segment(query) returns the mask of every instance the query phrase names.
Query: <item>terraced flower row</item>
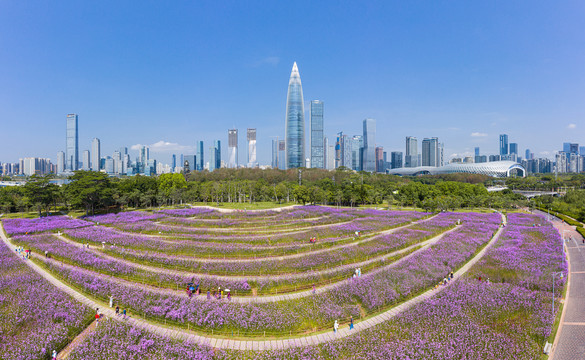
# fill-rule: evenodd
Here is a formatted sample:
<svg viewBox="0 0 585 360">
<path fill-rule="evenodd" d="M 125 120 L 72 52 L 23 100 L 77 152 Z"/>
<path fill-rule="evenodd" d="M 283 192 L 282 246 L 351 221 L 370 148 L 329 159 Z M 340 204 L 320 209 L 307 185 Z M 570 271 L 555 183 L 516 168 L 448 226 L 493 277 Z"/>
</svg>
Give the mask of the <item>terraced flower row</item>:
<svg viewBox="0 0 585 360">
<path fill-rule="evenodd" d="M 52 351 L 61 349 L 92 320 L 93 312 L 56 288 L 28 267 L 22 258 L 17 257 L 4 243 L 0 243 L 0 359 L 42 359 L 49 358 Z"/>
<path fill-rule="evenodd" d="M 123 305 L 146 317 L 161 322 L 166 320 L 183 326 L 188 325 L 203 331 L 216 330 L 227 334 L 232 331 L 247 335 L 264 333 L 273 334 L 302 333 L 316 329 L 329 328 L 335 319 L 352 315 L 358 319 L 361 315 L 372 313 L 403 300 L 435 284 L 449 271 L 462 265 L 487 242 L 497 228 L 500 219 L 498 214 L 461 214 L 464 225 L 447 235 L 429 248 L 421 250 L 383 270 L 351 281 L 347 281 L 334 288 L 303 299 L 257 304 L 242 304 L 225 301 L 200 301 L 173 294 L 165 294 L 141 288 L 139 284 L 133 285 L 123 284 L 85 270 L 59 266 L 51 263 L 46 265 L 51 271 L 70 282 L 89 295 L 107 299 L 111 294 Z"/>
<path fill-rule="evenodd" d="M 165 267 L 170 267 L 187 271 L 199 273 L 231 275 L 253 275 L 284 274 L 311 271 L 359 262 L 395 251 L 430 238 L 455 226 L 456 220 L 461 215 L 444 213 L 434 218 L 390 234 L 375 237 L 354 245 L 314 253 L 308 252 L 302 256 L 231 261 L 221 260 L 212 261 L 208 260 L 199 260 L 190 256 L 169 256 L 166 251 L 151 251 L 145 252 L 115 248 L 108 249 L 108 254 L 142 263 Z"/>
<path fill-rule="evenodd" d="M 293 359 L 332 359 L 354 357 L 366 357 L 370 359 L 511 359 L 529 360 L 541 358 L 542 345 L 551 332 L 553 317 L 551 313 L 551 290 L 542 279 L 551 279 L 552 272 L 567 271 L 566 264 L 563 260 L 560 235 L 549 224 L 545 224 L 540 217 L 509 214 L 509 224 L 501 238 L 470 271 L 464 279 L 459 280 L 434 297 L 393 318 L 389 321 L 346 338 L 318 346 L 302 347 L 285 350 L 247 353 L 235 352 L 220 353 L 216 358 Z M 563 286 L 564 280 L 557 277 L 555 286 Z M 513 279 L 500 277 L 498 273 L 514 275 Z M 535 228 L 534 223 L 544 224 Z M 485 281 L 488 275 L 491 281 Z M 482 281 L 477 280 L 481 274 Z M 545 267 L 540 266 L 543 260 Z"/>
</svg>

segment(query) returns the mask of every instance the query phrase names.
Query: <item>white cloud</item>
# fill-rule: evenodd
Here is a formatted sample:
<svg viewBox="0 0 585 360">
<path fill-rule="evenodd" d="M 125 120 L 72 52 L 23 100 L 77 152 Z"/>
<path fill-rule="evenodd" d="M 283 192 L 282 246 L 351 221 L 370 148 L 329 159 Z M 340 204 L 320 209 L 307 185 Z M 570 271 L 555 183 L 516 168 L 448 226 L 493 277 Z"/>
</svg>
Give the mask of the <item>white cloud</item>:
<svg viewBox="0 0 585 360">
<path fill-rule="evenodd" d="M 473 137 L 486 137 L 489 135 L 486 133 L 476 132 L 472 132 L 471 135 Z"/>
<path fill-rule="evenodd" d="M 165 152 L 182 151 L 186 151 L 193 150 L 193 147 L 187 146 L 161 140 L 157 142 L 150 145 L 146 145 L 150 148 L 150 151 L 155 152 Z M 131 146 L 131 150 L 139 150 L 144 144 L 136 144 Z"/>
<path fill-rule="evenodd" d="M 566 127 L 569 129 L 574 129 L 578 126 L 576 124 L 572 123 L 571 123 Z"/>
</svg>

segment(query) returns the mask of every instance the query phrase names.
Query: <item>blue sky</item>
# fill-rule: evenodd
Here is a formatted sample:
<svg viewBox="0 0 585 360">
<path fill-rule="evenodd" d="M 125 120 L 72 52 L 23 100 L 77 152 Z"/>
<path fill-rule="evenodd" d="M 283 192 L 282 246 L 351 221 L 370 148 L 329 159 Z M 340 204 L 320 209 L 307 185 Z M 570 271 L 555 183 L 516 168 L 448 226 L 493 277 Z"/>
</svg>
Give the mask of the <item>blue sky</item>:
<svg viewBox="0 0 585 360">
<path fill-rule="evenodd" d="M 65 148 L 65 114 L 79 113 L 80 152 L 90 148 L 91 138 L 100 137 L 104 156 L 123 146 L 152 143 L 155 157 L 167 163 L 172 153 L 193 153 L 195 141 L 219 139 L 227 146 L 227 129 L 239 128 L 240 163 L 246 162 L 245 128 L 258 128 L 258 161 L 269 164 L 271 138 L 284 135 L 287 84 L 293 62 L 298 62 L 307 110 L 310 99 L 325 101 L 325 129 L 330 138 L 339 130 L 351 135 L 361 133 L 361 121 L 368 116 L 377 120 L 376 143 L 389 151 L 404 150 L 404 136 L 440 137 L 447 155 L 472 153 L 474 146 L 480 146 L 483 154 L 497 153 L 499 133 L 509 133 L 510 142 L 518 142 L 521 153 L 528 147 L 539 156 L 549 156 L 567 141 L 585 143 L 585 2 L 489 1 L 379 1 L 233 1 L 139 1 L 0 1 L 0 162 L 17 161 L 19 157 L 34 156 L 56 158 L 56 153 Z"/>
</svg>

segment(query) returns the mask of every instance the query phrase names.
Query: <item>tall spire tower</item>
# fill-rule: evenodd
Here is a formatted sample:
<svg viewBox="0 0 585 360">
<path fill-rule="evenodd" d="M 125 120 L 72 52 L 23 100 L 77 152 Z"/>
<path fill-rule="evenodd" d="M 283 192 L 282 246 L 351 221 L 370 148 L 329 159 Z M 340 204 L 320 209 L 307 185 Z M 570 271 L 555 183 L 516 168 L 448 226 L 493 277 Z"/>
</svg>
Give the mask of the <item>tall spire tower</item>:
<svg viewBox="0 0 585 360">
<path fill-rule="evenodd" d="M 297 168 L 305 166 L 305 149 L 304 144 L 305 140 L 304 127 L 305 123 L 304 118 L 304 105 L 301 79 L 296 62 L 294 62 L 289 81 L 287 98 L 286 115 L 286 168 Z"/>
</svg>

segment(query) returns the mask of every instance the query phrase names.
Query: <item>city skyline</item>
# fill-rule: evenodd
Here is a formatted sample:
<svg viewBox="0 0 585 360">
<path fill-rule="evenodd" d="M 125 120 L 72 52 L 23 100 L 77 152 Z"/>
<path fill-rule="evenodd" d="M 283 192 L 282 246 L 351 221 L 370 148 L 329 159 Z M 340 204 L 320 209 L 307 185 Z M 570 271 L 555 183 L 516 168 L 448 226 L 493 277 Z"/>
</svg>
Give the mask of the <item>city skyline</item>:
<svg viewBox="0 0 585 360">
<path fill-rule="evenodd" d="M 363 7 L 355 5 L 340 9 L 327 4 L 311 4 L 317 10 L 304 17 L 299 9 L 272 4 L 262 9 L 233 4 L 218 12 L 210 6 L 179 5 L 141 10 L 142 18 L 133 15 L 135 8 L 119 5 L 119 14 L 91 4 L 62 3 L 49 6 L 15 3 L 0 3 L 0 31 L 11 34 L 0 51 L 0 70 L 5 86 L 0 92 L 0 120 L 4 130 L 13 135 L 0 144 L 0 162 L 16 162 L 21 157 L 55 158 L 57 153 L 64 150 L 61 122 L 64 115 L 73 112 L 79 115 L 79 154 L 91 148 L 91 138 L 101 138 L 102 153 L 111 154 L 121 146 L 137 149 L 146 144 L 162 162 L 170 163 L 172 153 L 195 153 L 195 139 L 221 139 L 227 144 L 226 129 L 257 128 L 258 164 L 270 164 L 271 140 L 275 135 L 284 138 L 282 123 L 286 94 L 283 85 L 295 60 L 303 70 L 306 120 L 310 101 L 317 98 L 326 102 L 325 135 L 331 141 L 337 133 L 360 134 L 363 118 L 377 119 L 377 144 L 387 151 L 404 151 L 404 136 L 439 137 L 445 145 L 445 157 L 471 155 L 477 145 L 487 154 L 497 154 L 497 138 L 503 132 L 515 139 L 521 155 L 528 147 L 536 156 L 552 158 L 562 142 L 583 143 L 585 127 L 579 123 L 585 112 L 582 100 L 585 72 L 580 65 L 585 55 L 579 44 L 584 35 L 577 31 L 583 4 L 550 6 L 539 4 L 529 7 L 506 3 L 499 7 L 458 3 L 435 5 L 432 10 L 409 5 L 372 2 Z M 142 25 L 168 21 L 179 13 L 175 28 L 158 27 L 147 32 Z M 315 14 L 333 12 L 336 20 L 327 28 L 316 21 Z M 246 50 L 234 51 L 231 43 L 246 39 Z M 197 11 L 207 19 L 196 25 L 189 19 Z M 101 22 L 109 23 L 110 33 L 98 32 Z M 526 14 L 520 24 L 507 14 Z M 420 54 L 431 56 L 433 61 L 422 63 Z M 260 22 L 256 30 L 247 29 L 253 22 Z M 70 59 L 60 55 L 65 52 L 77 54 Z M 123 47 L 126 61 L 117 57 Z M 187 33 L 196 34 L 193 40 L 186 38 Z M 67 30 L 73 25 L 77 31 L 73 34 Z M 169 37 L 175 40 L 167 51 Z M 82 22 L 77 13 L 87 14 Z M 569 73 L 574 82 L 564 81 Z M 131 45 L 124 38 L 137 39 Z M 221 157 L 228 158 L 226 146 Z M 358 26 L 367 19 L 368 27 Z M 440 24 L 433 19 L 443 16 Z M 126 25 L 128 18 L 135 26 Z M 320 41 L 307 41 L 317 36 Z M 414 15 L 417 22 L 407 20 Z M 541 26 L 544 18 L 549 26 Z"/>
</svg>

